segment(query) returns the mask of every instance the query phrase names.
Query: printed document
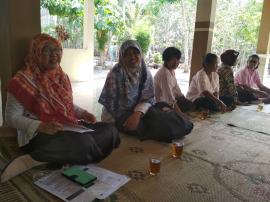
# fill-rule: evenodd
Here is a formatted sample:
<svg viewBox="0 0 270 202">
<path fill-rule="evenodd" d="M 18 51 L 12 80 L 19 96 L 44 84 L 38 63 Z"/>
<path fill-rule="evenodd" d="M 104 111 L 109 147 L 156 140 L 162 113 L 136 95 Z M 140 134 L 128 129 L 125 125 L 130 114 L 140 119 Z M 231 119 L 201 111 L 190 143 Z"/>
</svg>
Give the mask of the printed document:
<svg viewBox="0 0 270 202">
<path fill-rule="evenodd" d="M 92 186 L 86 188 L 74 182 L 62 175 L 62 170 L 57 170 L 50 173 L 42 177 L 34 182 L 36 185 L 61 199 L 65 201 L 78 202 L 88 202 L 94 200 L 95 198 L 100 199 L 104 199 L 106 198 L 130 180 L 127 176 L 118 174 L 102 168 L 92 164 L 88 164 L 90 165 L 79 166 L 81 169 L 93 175 L 97 176 L 97 179 Z"/>
</svg>

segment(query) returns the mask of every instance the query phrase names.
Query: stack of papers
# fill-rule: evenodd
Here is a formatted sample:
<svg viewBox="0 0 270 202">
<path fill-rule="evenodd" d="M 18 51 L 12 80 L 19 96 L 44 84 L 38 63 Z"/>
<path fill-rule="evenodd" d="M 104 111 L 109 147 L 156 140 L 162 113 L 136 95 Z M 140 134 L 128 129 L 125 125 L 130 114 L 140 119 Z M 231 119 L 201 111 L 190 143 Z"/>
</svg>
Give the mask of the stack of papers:
<svg viewBox="0 0 270 202">
<path fill-rule="evenodd" d="M 77 166 L 89 173 L 98 177 L 94 184 L 90 188 L 85 188 L 68 179 L 61 174 L 63 170 L 57 170 L 47 175 L 46 175 L 34 182 L 36 185 L 61 199 L 65 201 L 80 202 L 87 202 L 91 201 L 95 199 L 104 199 L 106 198 L 130 180 L 127 176 L 118 174 L 91 164 L 92 165 L 81 166 Z"/>
</svg>

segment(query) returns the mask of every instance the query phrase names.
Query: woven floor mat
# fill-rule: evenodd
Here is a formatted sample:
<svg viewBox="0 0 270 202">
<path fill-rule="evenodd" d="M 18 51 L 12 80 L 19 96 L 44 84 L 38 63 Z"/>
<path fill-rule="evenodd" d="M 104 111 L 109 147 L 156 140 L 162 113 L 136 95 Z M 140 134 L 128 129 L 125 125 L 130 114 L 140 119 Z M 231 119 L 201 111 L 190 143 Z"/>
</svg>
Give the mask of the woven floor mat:
<svg viewBox="0 0 270 202">
<path fill-rule="evenodd" d="M 270 118 L 270 114 L 261 112 L 257 112 L 252 110 L 240 108 L 238 108 L 233 111 L 228 113 L 222 114 L 211 115 L 212 120 L 219 121 L 223 122 L 227 124 L 232 124 L 238 127 L 268 134 L 270 135 L 270 129 L 269 124 Z"/>
<path fill-rule="evenodd" d="M 110 201 L 148 201 L 182 201 L 187 202 L 192 201 L 197 202 L 211 201 L 215 202 L 254 201 L 270 201 L 270 162 L 269 158 L 270 154 L 270 136 L 241 128 L 227 126 L 226 122 L 222 122 L 217 117 L 217 121 L 212 118 L 204 120 L 196 119 L 194 129 L 191 134 L 184 139 L 184 153 L 180 159 L 173 159 L 170 154 L 170 144 L 157 142 L 148 140 L 144 141 L 140 141 L 133 137 L 123 135 L 121 144 L 119 148 L 114 150 L 112 154 L 98 165 L 105 168 L 130 177 L 131 181 L 121 188 L 107 200 Z M 19 176 L 8 182 L 0 185 L 0 201 L 53 201 L 57 199 L 33 185 L 33 176 L 40 172 L 43 168 L 36 168 L 30 170 L 24 174 Z M 7 160 L 18 155 L 18 150 L 15 137 L 2 137 L 0 140 L 0 152 Z M 156 156 L 161 157 L 161 171 L 158 175 L 153 177 L 148 174 L 149 157 Z M 0 157 L 0 162 L 6 161 Z"/>
<path fill-rule="evenodd" d="M 46 170 L 46 166 L 43 165 L 32 169 L 16 177 L 9 181 L 4 183 L 0 183 L 0 201 L 7 202 L 33 201 L 34 202 L 57 201 L 61 201 L 52 195 L 40 189 L 33 184 L 33 178 Z M 15 136 L 2 136 L 0 139 L 0 166 L 6 164 L 10 160 L 24 153 L 19 150 L 17 145 L 17 141 Z"/>
<path fill-rule="evenodd" d="M 183 141 L 185 142 L 184 153 L 181 159 L 173 159 L 170 155 L 170 145 L 157 143 L 152 141 L 145 141 L 141 142 L 131 137 L 124 137 L 120 148 L 100 164 L 101 166 L 123 174 L 129 175 L 132 180 L 125 186 L 118 191 L 116 195 L 120 201 L 208 201 L 270 201 L 270 168 L 269 155 L 270 137 L 255 132 L 242 129 L 229 127 L 223 123 L 206 120 L 196 124 L 193 132 Z M 148 158 L 152 155 L 161 157 L 161 172 L 158 176 L 153 177 L 148 174 Z"/>
</svg>

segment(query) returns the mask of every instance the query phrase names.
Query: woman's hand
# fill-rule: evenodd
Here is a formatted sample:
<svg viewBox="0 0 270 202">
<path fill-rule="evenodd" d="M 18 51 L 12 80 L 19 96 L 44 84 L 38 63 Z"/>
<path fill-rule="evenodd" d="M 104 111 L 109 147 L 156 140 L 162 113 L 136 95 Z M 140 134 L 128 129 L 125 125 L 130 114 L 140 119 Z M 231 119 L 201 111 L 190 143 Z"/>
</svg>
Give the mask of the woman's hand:
<svg viewBox="0 0 270 202">
<path fill-rule="evenodd" d="M 269 94 L 267 92 L 258 90 L 257 93 L 259 96 L 260 97 L 264 98 L 268 98 L 269 96 Z"/>
<path fill-rule="evenodd" d="M 224 112 L 228 111 L 228 108 L 221 100 L 218 104 L 221 111 L 221 112 L 225 113 Z"/>
<path fill-rule="evenodd" d="M 81 118 L 85 121 L 89 123 L 93 123 L 92 124 L 96 123 L 96 117 L 92 114 L 86 111 L 85 110 L 82 114 L 82 117 Z"/>
<path fill-rule="evenodd" d="M 173 107 L 176 113 L 182 113 L 181 109 L 178 107 L 177 103 L 175 103 Z"/>
<path fill-rule="evenodd" d="M 52 135 L 58 132 L 63 130 L 63 128 L 62 124 L 61 124 L 57 122 L 41 122 L 37 130 L 39 132 L 41 132 L 47 134 Z"/>
<path fill-rule="evenodd" d="M 134 112 L 125 122 L 124 125 L 123 125 L 126 130 L 128 131 L 132 131 L 136 130 L 139 124 L 139 123 L 142 113 L 137 111 L 138 112 Z"/>
<path fill-rule="evenodd" d="M 213 94 L 217 99 L 218 97 L 218 92 L 214 92 Z"/>
</svg>

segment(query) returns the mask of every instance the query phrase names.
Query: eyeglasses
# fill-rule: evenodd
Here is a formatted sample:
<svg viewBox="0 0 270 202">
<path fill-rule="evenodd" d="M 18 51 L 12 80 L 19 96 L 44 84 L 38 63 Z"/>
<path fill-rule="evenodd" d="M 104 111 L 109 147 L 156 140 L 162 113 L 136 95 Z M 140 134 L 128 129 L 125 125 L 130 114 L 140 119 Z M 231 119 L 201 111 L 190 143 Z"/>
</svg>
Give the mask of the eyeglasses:
<svg viewBox="0 0 270 202">
<path fill-rule="evenodd" d="M 42 53 L 42 54 L 46 55 L 57 54 L 58 55 L 62 54 L 62 49 L 58 48 L 54 48 L 47 47 L 43 48 Z"/>
</svg>

